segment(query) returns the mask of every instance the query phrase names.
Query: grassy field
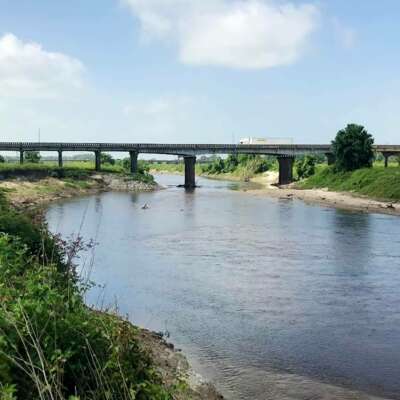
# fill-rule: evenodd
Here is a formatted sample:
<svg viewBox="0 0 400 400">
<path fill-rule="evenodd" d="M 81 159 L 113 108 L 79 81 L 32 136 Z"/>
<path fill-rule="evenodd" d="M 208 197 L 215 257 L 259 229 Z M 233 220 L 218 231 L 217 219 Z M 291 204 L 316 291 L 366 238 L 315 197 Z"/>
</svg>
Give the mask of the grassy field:
<svg viewBox="0 0 400 400">
<path fill-rule="evenodd" d="M 297 184 L 299 188 L 307 189 L 318 188 L 326 188 L 332 191 L 345 192 L 351 192 L 377 199 L 395 201 L 400 200 L 400 168 L 394 162 L 389 168 L 385 168 L 379 164 L 376 165 L 372 168 L 366 168 L 350 172 L 334 172 L 332 168 L 325 166 L 319 166 L 315 175 Z"/>
</svg>

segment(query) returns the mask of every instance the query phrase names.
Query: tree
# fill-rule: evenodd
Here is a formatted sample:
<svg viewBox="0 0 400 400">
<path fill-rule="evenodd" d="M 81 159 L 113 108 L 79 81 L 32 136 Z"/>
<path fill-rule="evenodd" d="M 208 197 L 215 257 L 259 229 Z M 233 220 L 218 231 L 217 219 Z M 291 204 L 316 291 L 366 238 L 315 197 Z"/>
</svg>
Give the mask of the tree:
<svg viewBox="0 0 400 400">
<path fill-rule="evenodd" d="M 101 153 L 101 162 L 102 164 L 106 164 L 115 165 L 115 159 L 109 154 L 105 153 Z"/>
<path fill-rule="evenodd" d="M 308 155 L 296 161 L 296 169 L 299 179 L 304 179 L 309 177 L 315 174 L 315 169 L 317 161 L 316 157 Z"/>
<path fill-rule="evenodd" d="M 371 134 L 370 135 L 363 126 L 354 124 L 349 124 L 346 128 L 339 131 L 335 139 L 332 143 L 332 149 L 336 159 L 335 166 L 337 170 L 344 171 L 351 171 L 366 167 L 371 167 L 374 159 L 374 153 L 373 148 L 374 140 Z"/>
<path fill-rule="evenodd" d="M 5 159 L 4 156 L 0 155 L 0 163 L 5 163 Z"/>
<path fill-rule="evenodd" d="M 40 153 L 36 151 L 28 151 L 27 153 L 26 151 L 25 157 L 26 161 L 30 163 L 39 163 L 41 159 Z"/>
</svg>

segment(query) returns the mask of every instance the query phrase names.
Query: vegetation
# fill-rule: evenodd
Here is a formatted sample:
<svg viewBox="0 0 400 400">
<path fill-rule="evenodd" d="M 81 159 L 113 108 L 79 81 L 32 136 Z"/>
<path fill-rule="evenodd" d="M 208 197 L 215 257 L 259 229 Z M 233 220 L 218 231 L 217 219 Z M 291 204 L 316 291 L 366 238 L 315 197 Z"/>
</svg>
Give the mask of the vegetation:
<svg viewBox="0 0 400 400">
<path fill-rule="evenodd" d="M 0 163 L 5 163 L 5 159 L 1 154 L 0 157 Z"/>
<path fill-rule="evenodd" d="M 303 179 L 308 178 L 313 175 L 315 174 L 316 169 L 317 159 L 316 157 L 308 155 L 304 157 L 297 160 L 295 165 L 298 178 L 299 179 Z"/>
<path fill-rule="evenodd" d="M 376 166 L 372 168 L 364 168 L 353 171 L 344 172 L 342 171 L 336 171 L 334 167 L 325 167 L 319 168 L 315 175 L 298 184 L 300 188 L 306 189 L 321 188 L 326 188 L 333 191 L 348 191 L 378 199 L 394 201 L 400 200 L 400 168 L 396 167 L 385 168 L 380 166 Z"/>
<path fill-rule="evenodd" d="M 40 153 L 36 151 L 27 151 L 24 156 L 26 161 L 29 163 L 33 163 L 36 164 L 40 162 L 41 158 Z"/>
<path fill-rule="evenodd" d="M 110 154 L 105 153 L 101 153 L 100 159 L 102 164 L 104 164 L 115 165 L 116 161 Z"/>
<path fill-rule="evenodd" d="M 273 161 L 269 158 L 256 155 L 229 155 L 226 159 L 218 158 L 211 163 L 202 165 L 201 167 L 202 173 L 210 175 L 228 174 L 232 174 L 246 180 L 258 174 L 274 169 L 276 167 Z"/>
<path fill-rule="evenodd" d="M 72 243 L 66 243 L 48 234 L 46 229 L 38 227 L 27 217 L 15 211 L 9 206 L 1 192 L 0 202 L 0 398 L 5 400 L 22 399 L 26 400 L 41 399 L 45 400 L 112 399 L 169 400 L 173 396 L 163 385 L 148 355 L 141 350 L 138 341 L 136 328 L 117 316 L 91 310 L 84 304 L 83 296 L 89 285 L 77 278 L 73 262 L 74 257 L 84 246 L 80 238 Z"/>
<path fill-rule="evenodd" d="M 335 166 L 338 171 L 353 171 L 357 169 L 371 167 L 373 163 L 374 157 L 373 146 L 374 142 L 373 138 L 362 125 L 350 124 L 344 129 L 339 131 L 334 141 L 332 142 L 333 152 L 335 156 Z"/>
</svg>

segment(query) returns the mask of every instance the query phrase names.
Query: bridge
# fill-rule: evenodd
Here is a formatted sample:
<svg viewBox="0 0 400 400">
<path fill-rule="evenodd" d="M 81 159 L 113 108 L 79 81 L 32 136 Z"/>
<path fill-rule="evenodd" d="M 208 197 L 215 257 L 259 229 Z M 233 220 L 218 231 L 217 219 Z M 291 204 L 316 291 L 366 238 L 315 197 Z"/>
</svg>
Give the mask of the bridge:
<svg viewBox="0 0 400 400">
<path fill-rule="evenodd" d="M 195 188 L 195 171 L 196 157 L 200 155 L 219 154 L 234 154 L 271 155 L 277 157 L 279 165 L 279 184 L 287 184 L 293 181 L 293 166 L 296 156 L 311 155 L 323 155 L 327 157 L 328 164 L 332 164 L 334 160 L 331 145 L 315 144 L 270 145 L 266 144 L 256 145 L 214 144 L 175 144 L 111 143 L 72 143 L 50 142 L 0 142 L 0 151 L 16 151 L 20 153 L 20 163 L 24 163 L 24 153 L 28 151 L 51 151 L 58 152 L 58 167 L 63 168 L 63 160 L 62 153 L 68 151 L 91 152 L 95 153 L 95 171 L 101 171 L 101 152 L 125 152 L 130 154 L 130 167 L 131 173 L 137 172 L 137 162 L 139 153 L 174 155 L 183 157 L 185 165 L 185 188 Z M 400 145 L 377 145 L 373 147 L 375 152 L 383 154 L 385 162 L 387 168 L 389 156 L 400 155 Z"/>
</svg>

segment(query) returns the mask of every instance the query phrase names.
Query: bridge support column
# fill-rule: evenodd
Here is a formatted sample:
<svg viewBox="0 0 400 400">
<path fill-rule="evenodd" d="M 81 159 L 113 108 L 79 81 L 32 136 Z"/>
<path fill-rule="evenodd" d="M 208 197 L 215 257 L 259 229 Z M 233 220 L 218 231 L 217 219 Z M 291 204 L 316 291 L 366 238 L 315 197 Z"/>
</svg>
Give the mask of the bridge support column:
<svg viewBox="0 0 400 400">
<path fill-rule="evenodd" d="M 99 151 L 95 151 L 95 170 L 99 172 L 100 170 L 101 172 L 101 152 Z"/>
<path fill-rule="evenodd" d="M 20 153 L 20 164 L 23 164 L 24 162 L 24 151 L 21 150 Z"/>
<path fill-rule="evenodd" d="M 392 155 L 389 153 L 382 153 L 382 154 L 384 158 L 384 164 L 385 168 L 388 168 L 389 161 L 389 157 Z"/>
<path fill-rule="evenodd" d="M 291 183 L 293 180 L 293 166 L 295 158 L 292 156 L 280 156 L 282 157 L 278 157 L 279 169 L 279 185 L 285 185 Z"/>
<path fill-rule="evenodd" d="M 131 151 L 129 152 L 130 156 L 130 171 L 133 175 L 134 174 L 138 172 L 138 152 L 134 151 Z"/>
<path fill-rule="evenodd" d="M 195 171 L 196 157 L 194 156 L 186 156 L 184 157 L 185 169 L 185 185 L 184 185 L 186 189 L 191 189 L 195 188 Z"/>
<path fill-rule="evenodd" d="M 336 160 L 335 159 L 335 155 L 332 153 L 327 153 L 326 156 L 328 165 L 332 165 L 334 164 Z"/>
<path fill-rule="evenodd" d="M 60 149 L 58 152 L 58 164 L 59 168 L 63 168 L 63 161 L 62 152 Z"/>
</svg>

